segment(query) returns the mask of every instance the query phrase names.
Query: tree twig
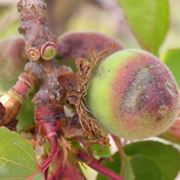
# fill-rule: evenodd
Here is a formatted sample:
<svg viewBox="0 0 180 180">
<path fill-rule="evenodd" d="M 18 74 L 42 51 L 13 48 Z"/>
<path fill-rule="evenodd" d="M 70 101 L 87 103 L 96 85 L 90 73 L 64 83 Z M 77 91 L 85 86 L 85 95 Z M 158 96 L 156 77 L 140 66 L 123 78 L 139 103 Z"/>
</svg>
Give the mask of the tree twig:
<svg viewBox="0 0 180 180">
<path fill-rule="evenodd" d="M 124 149 L 123 149 L 121 141 L 119 137 L 112 135 L 112 137 L 115 143 L 121 158 L 121 173 L 124 171 L 125 167 L 125 160 L 126 156 L 124 152 Z"/>
</svg>

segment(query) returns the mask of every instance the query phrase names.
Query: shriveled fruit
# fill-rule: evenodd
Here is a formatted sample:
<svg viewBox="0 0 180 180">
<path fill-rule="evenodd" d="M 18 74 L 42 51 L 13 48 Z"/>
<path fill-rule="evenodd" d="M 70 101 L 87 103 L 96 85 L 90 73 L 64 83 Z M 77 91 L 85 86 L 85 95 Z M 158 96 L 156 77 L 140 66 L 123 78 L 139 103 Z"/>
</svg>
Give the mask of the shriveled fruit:
<svg viewBox="0 0 180 180">
<path fill-rule="evenodd" d="M 109 132 L 118 136 L 127 138 L 128 139 L 141 139 L 156 135 L 160 133 L 169 127 L 177 116 L 180 106 L 180 98 L 176 83 L 171 73 L 164 64 L 163 64 L 154 56 L 146 52 L 139 50 L 123 50 L 125 51 L 118 52 L 108 57 L 100 63 L 94 73 L 88 89 L 87 100 L 88 106 L 92 113 L 102 126 Z"/>
</svg>

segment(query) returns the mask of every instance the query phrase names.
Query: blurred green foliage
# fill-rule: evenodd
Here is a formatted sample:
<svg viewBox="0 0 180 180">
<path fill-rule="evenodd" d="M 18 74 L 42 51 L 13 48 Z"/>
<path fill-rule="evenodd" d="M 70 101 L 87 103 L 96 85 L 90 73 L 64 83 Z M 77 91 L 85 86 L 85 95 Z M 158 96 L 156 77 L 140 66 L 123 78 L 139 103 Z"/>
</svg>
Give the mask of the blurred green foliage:
<svg viewBox="0 0 180 180">
<path fill-rule="evenodd" d="M 169 67 L 175 78 L 179 87 L 180 87 L 180 48 L 176 48 L 178 49 L 172 49 L 168 50 L 164 55 L 163 54 L 161 58 L 164 62 Z"/>
<path fill-rule="evenodd" d="M 135 36 L 142 47 L 150 52 L 157 54 L 160 46 L 165 38 L 168 29 L 169 23 L 169 7 L 168 0 L 143 0 L 139 1 L 129 0 L 119 0 L 120 5 L 121 5 L 126 17 L 129 24 Z"/>
</svg>

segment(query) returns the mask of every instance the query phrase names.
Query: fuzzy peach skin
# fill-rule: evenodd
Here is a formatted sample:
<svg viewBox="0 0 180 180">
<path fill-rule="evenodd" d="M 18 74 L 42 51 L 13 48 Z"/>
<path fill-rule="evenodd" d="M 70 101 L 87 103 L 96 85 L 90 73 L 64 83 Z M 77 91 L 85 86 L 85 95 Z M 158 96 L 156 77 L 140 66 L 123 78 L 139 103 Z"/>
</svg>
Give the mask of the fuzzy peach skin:
<svg viewBox="0 0 180 180">
<path fill-rule="evenodd" d="M 142 139 L 157 135 L 164 131 L 173 123 L 177 116 L 180 108 L 180 98 L 176 82 L 169 69 L 165 65 L 161 63 L 159 59 L 152 55 L 144 51 L 130 49 L 117 52 L 108 57 L 100 63 L 96 69 L 90 82 L 87 94 L 87 105 L 90 110 L 99 123 L 110 133 L 122 137 L 129 139 Z"/>
<path fill-rule="evenodd" d="M 121 43 L 110 37 L 101 33 L 91 32 L 73 32 L 69 33 L 66 33 L 62 35 L 59 39 L 58 51 L 63 60 L 80 58 L 83 57 L 83 58 L 87 58 L 91 52 L 92 51 L 96 51 L 94 52 L 98 53 L 104 50 L 109 50 L 111 55 L 114 52 L 119 51 L 123 49 L 123 45 Z"/>
</svg>

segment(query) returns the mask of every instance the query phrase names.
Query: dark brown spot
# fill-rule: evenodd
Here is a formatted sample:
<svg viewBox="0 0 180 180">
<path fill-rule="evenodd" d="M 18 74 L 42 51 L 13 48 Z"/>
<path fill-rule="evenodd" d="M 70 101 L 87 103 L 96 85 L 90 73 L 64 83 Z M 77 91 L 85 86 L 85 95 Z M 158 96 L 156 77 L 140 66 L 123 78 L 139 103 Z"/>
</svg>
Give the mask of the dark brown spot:
<svg viewBox="0 0 180 180">
<path fill-rule="evenodd" d="M 5 108 L 0 102 L 0 120 L 3 119 L 4 116 L 6 112 Z"/>
</svg>

